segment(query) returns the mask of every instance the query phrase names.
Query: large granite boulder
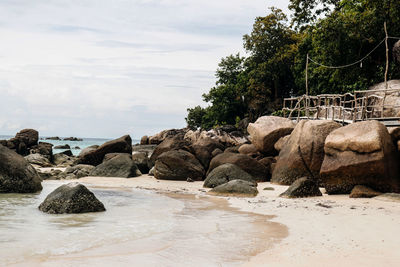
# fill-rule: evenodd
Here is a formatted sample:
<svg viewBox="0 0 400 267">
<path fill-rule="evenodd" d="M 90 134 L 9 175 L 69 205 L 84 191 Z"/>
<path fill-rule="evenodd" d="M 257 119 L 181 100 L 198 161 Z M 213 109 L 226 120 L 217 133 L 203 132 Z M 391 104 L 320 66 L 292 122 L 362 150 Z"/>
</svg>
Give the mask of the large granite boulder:
<svg viewBox="0 0 400 267">
<path fill-rule="evenodd" d="M 185 181 L 189 178 L 195 181 L 199 181 L 203 180 L 205 172 L 204 168 L 194 155 L 184 150 L 172 150 L 161 154 L 157 159 L 155 163 L 154 170 L 154 174 L 155 178 L 159 179 L 168 180 L 178 180 Z"/>
<path fill-rule="evenodd" d="M 316 120 L 307 121 L 303 120 L 298 123 L 280 152 L 279 157 L 272 174 L 271 182 L 283 185 L 290 185 L 299 178 L 307 176 L 316 180 L 319 184 L 320 180 L 319 174 L 321 166 L 324 159 L 324 146 L 326 137 L 334 130 L 342 126 L 334 121 Z"/>
<path fill-rule="evenodd" d="M 96 196 L 83 185 L 78 183 L 70 183 L 61 186 L 56 189 L 46 197 L 46 199 L 40 204 L 39 209 L 44 212 L 52 214 L 75 213 L 79 213 L 98 212 L 105 211 L 105 207 L 96 197 Z"/>
<path fill-rule="evenodd" d="M 53 166 L 51 162 L 44 156 L 40 154 L 31 154 L 29 155 L 24 157 L 27 161 L 28 163 L 39 166 L 40 167 L 51 167 Z"/>
<path fill-rule="evenodd" d="M 332 194 L 349 193 L 355 185 L 364 185 L 381 192 L 400 192 L 400 187 L 398 165 L 396 151 L 388 131 L 384 125 L 376 121 L 366 121 L 352 124 L 336 129 L 326 138 L 324 150 L 325 154 L 324 160 L 321 168 L 320 175 L 322 182 L 326 189 L 327 193 Z"/>
<path fill-rule="evenodd" d="M 149 160 L 149 167 L 150 167 L 154 166 L 155 162 L 159 156 L 165 152 L 167 152 L 173 150 L 181 150 L 192 151 L 190 142 L 184 139 L 184 135 L 182 134 L 178 134 L 167 138 L 160 143 L 155 149 L 152 154 Z"/>
<path fill-rule="evenodd" d="M 207 188 L 213 188 L 220 185 L 228 182 L 232 180 L 239 180 L 237 179 L 244 180 L 254 182 L 255 182 L 255 179 L 249 174 L 237 166 L 233 164 L 228 163 L 219 166 L 214 169 L 208 174 L 203 186 Z"/>
<path fill-rule="evenodd" d="M 259 151 L 269 155 L 275 154 L 276 152 L 274 145 L 281 137 L 288 135 L 293 131 L 295 125 L 290 119 L 274 116 L 264 116 L 257 119 L 256 123 L 250 123 L 247 130 L 250 135 L 251 142 L 256 146 Z"/>
<path fill-rule="evenodd" d="M 125 153 L 132 154 L 132 141 L 130 135 L 126 135 L 117 139 L 106 142 L 96 149 L 86 153 L 79 157 L 77 164 L 88 164 L 96 166 L 102 163 L 105 155 L 109 153 Z"/>
<path fill-rule="evenodd" d="M 255 197 L 258 193 L 257 187 L 257 183 L 243 180 L 233 180 L 226 183 L 218 186 L 212 189 L 207 193 L 211 195 L 224 196 L 247 197 Z"/>
<path fill-rule="evenodd" d="M 210 162 L 213 157 L 212 153 L 215 149 L 219 149 L 223 150 L 224 146 L 218 141 L 210 138 L 203 138 L 198 140 L 191 146 L 196 157 L 202 164 L 205 169 L 208 169 Z"/>
<path fill-rule="evenodd" d="M 116 155 L 110 159 L 105 161 L 99 165 L 98 165 L 90 172 L 89 176 L 110 177 L 115 177 L 128 178 L 140 176 L 141 174 L 136 164 L 132 161 L 131 154 L 120 154 Z"/>
<path fill-rule="evenodd" d="M 320 190 L 319 189 L 318 182 L 313 179 L 309 179 L 308 177 L 303 177 L 294 181 L 292 185 L 284 192 L 280 195 L 280 197 L 291 198 L 298 198 L 311 197 L 322 196 L 322 194 Z"/>
<path fill-rule="evenodd" d="M 24 129 L 22 130 L 16 134 L 15 138 L 19 140 L 21 142 L 26 143 L 24 144 L 28 147 L 31 147 L 38 144 L 39 136 L 39 132 L 33 129 Z"/>
<path fill-rule="evenodd" d="M 251 158 L 250 156 L 236 153 L 225 152 L 216 156 L 211 160 L 210 165 L 208 171 L 208 175 L 214 169 L 221 165 L 228 163 L 234 164 L 252 176 L 258 182 L 268 181 L 269 175 L 269 171 L 264 165 L 260 163 L 255 159 Z"/>
<path fill-rule="evenodd" d="M 90 152 L 91 152 L 99 148 L 99 145 L 94 145 L 87 147 L 81 150 L 81 151 L 78 156 L 78 157 L 82 158 L 83 157 Z"/>
<path fill-rule="evenodd" d="M 35 170 L 23 157 L 19 155 L 15 152 L 1 145 L 0 146 L 0 193 L 34 193 L 42 190 L 41 180 L 38 174 Z"/>
<path fill-rule="evenodd" d="M 1 139 L 0 144 L 8 148 L 13 150 L 19 154 L 25 156 L 29 154 L 31 148 L 37 147 L 39 135 L 37 131 L 33 129 L 24 129 L 17 133 L 15 137 L 8 140 L 2 140 Z"/>
</svg>

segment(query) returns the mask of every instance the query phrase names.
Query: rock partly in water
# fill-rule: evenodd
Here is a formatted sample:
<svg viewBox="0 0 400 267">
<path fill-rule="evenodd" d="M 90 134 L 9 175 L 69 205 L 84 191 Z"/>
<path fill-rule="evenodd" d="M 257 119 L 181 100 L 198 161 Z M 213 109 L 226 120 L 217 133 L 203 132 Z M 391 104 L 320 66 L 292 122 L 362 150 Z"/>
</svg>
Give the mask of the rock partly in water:
<svg viewBox="0 0 400 267">
<path fill-rule="evenodd" d="M 322 163 L 324 159 L 324 148 L 325 140 L 332 131 L 341 127 L 341 125 L 333 121 L 317 120 L 311 120 L 307 121 L 303 120 L 298 123 L 283 147 L 279 154 L 279 158 L 272 174 L 271 182 L 276 184 L 287 185 L 291 185 L 296 180 L 305 176 L 314 179 L 320 184 L 320 171 Z"/>
<path fill-rule="evenodd" d="M 109 177 L 115 177 L 128 178 L 140 176 L 141 174 L 136 164 L 131 160 L 131 154 L 119 154 L 104 162 L 97 166 L 90 172 L 90 176 Z"/>
<path fill-rule="evenodd" d="M 82 138 L 72 137 L 68 137 L 63 139 L 65 141 L 83 141 L 83 139 Z"/>
<path fill-rule="evenodd" d="M 196 181 L 202 181 L 205 173 L 205 172 L 203 167 L 194 155 L 184 150 L 174 150 L 163 153 L 159 156 L 156 161 L 154 170 L 154 174 L 155 178 L 159 179 L 168 180 L 176 180 L 185 181 L 190 178 Z"/>
<path fill-rule="evenodd" d="M 132 154 L 132 141 L 129 135 L 124 136 L 114 140 L 109 141 L 105 143 L 96 149 L 88 152 L 80 156 L 77 162 L 79 164 L 87 164 L 96 166 L 102 163 L 105 155 L 109 153 L 125 153 Z"/>
<path fill-rule="evenodd" d="M 225 152 L 225 153 L 220 154 L 213 158 L 210 163 L 208 174 L 214 169 L 221 165 L 228 163 L 234 164 L 252 176 L 258 182 L 267 181 L 269 177 L 269 171 L 264 165 L 260 163 L 255 159 L 251 158 L 250 156 L 236 153 L 229 153 Z"/>
<path fill-rule="evenodd" d="M 44 212 L 52 214 L 77 213 L 100 212 L 105 210 L 104 204 L 100 202 L 92 192 L 87 189 L 84 185 L 77 183 L 70 183 L 61 186 L 56 189 L 46 197 L 46 199 L 40 204 L 39 209 Z"/>
<path fill-rule="evenodd" d="M 71 149 L 71 147 L 67 144 L 63 145 L 59 145 L 54 147 L 54 149 Z"/>
<path fill-rule="evenodd" d="M 233 180 L 226 183 L 218 186 L 212 189 L 207 193 L 211 195 L 224 196 L 248 197 L 255 197 L 258 193 L 257 187 L 257 183 L 243 180 Z"/>
<path fill-rule="evenodd" d="M 328 194 L 349 194 L 355 185 L 364 185 L 381 192 L 400 192 L 400 182 L 398 169 L 397 154 L 390 135 L 384 125 L 376 121 L 366 121 L 352 124 L 335 130 L 326 138 L 325 145 L 325 157 L 321 169 L 320 176 Z"/>
<path fill-rule="evenodd" d="M 250 123 L 247 129 L 250 135 L 251 142 L 256 146 L 259 151 L 267 155 L 272 155 L 277 153 L 274 147 L 275 143 L 282 137 L 288 135 L 294 130 L 295 124 L 290 120 L 286 118 L 279 117 L 273 116 L 264 116 L 257 119 L 256 123 Z"/>
<path fill-rule="evenodd" d="M 286 191 L 281 194 L 280 193 L 280 197 L 291 198 L 300 198 L 311 197 L 322 196 L 322 194 L 320 190 L 319 189 L 317 181 L 310 179 L 306 177 L 304 177 L 296 180 Z"/>
<path fill-rule="evenodd" d="M 1 145 L 0 146 L 0 193 L 34 193 L 42 190 L 41 179 L 36 171 L 23 157 L 19 155 L 15 152 Z"/>
<path fill-rule="evenodd" d="M 360 185 L 358 185 L 354 187 L 350 194 L 350 198 L 370 198 L 378 196 L 382 194 L 382 193 L 376 191 L 366 186 Z"/>
<path fill-rule="evenodd" d="M 237 179 L 244 180 L 254 182 L 255 182 L 255 179 L 249 174 L 237 166 L 233 164 L 228 163 L 219 166 L 214 169 L 208 174 L 203 186 L 207 188 L 213 188 L 220 185 L 228 182 L 234 180 L 239 180 Z"/>
</svg>

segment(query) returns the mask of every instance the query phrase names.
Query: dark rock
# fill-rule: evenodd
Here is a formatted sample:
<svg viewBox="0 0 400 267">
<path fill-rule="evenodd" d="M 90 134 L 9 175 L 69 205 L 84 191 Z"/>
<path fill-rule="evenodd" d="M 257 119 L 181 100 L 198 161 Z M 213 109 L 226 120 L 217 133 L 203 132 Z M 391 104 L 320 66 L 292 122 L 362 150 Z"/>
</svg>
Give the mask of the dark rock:
<svg viewBox="0 0 400 267">
<path fill-rule="evenodd" d="M 61 140 L 58 136 L 54 137 L 46 137 L 45 140 L 54 140 L 58 141 Z"/>
<path fill-rule="evenodd" d="M 131 159 L 132 159 L 132 155 L 127 153 L 109 153 L 105 155 L 103 161 L 104 162 L 105 162 L 117 156 L 124 155 L 122 156 L 127 156 Z"/>
<path fill-rule="evenodd" d="M 384 125 L 376 121 L 366 121 L 351 124 L 335 130 L 326 138 L 325 145 L 325 156 L 320 173 L 323 184 L 328 194 L 349 194 L 355 185 L 364 185 L 381 192 L 400 192 L 400 183 L 397 158 L 397 152 L 394 146 L 390 135 Z"/>
<path fill-rule="evenodd" d="M 184 139 L 184 135 L 181 134 L 166 138 L 165 140 L 156 147 L 149 160 L 149 164 L 150 166 L 154 166 L 155 162 L 159 156 L 165 152 L 167 152 L 173 150 L 185 150 L 191 152 L 192 152 L 191 146 L 190 142 Z"/>
<path fill-rule="evenodd" d="M 44 142 L 39 142 L 37 146 L 33 147 L 30 151 L 31 154 L 40 154 L 44 156 L 50 161 L 54 160 L 53 159 L 53 152 L 52 150 L 53 144 L 48 143 Z"/>
<path fill-rule="evenodd" d="M 142 174 L 146 174 L 149 173 L 149 160 L 148 156 L 146 152 L 133 152 L 132 154 L 132 158 L 133 162 L 137 165 L 139 169 Z"/>
<path fill-rule="evenodd" d="M 224 153 L 239 153 L 239 146 L 231 146 L 233 147 L 229 147 L 224 150 Z"/>
<path fill-rule="evenodd" d="M 214 150 L 213 151 L 211 154 L 212 158 L 218 155 L 223 153 L 224 152 L 220 149 L 218 148 Z"/>
<path fill-rule="evenodd" d="M 140 141 L 140 145 L 148 145 L 149 143 L 149 137 L 147 136 L 143 136 Z"/>
<path fill-rule="evenodd" d="M 153 153 L 154 151 L 157 146 L 158 145 L 137 145 L 132 147 L 132 152 L 143 152 L 147 154 L 149 158 Z"/>
<path fill-rule="evenodd" d="M 191 178 L 187 178 L 187 180 L 186 181 L 191 183 L 195 181 Z"/>
<path fill-rule="evenodd" d="M 63 152 L 61 153 L 54 154 L 53 159 L 54 164 L 58 166 L 70 166 L 74 164 L 75 158 L 71 155 L 67 155 L 71 153 L 64 154 L 66 153 Z"/>
<path fill-rule="evenodd" d="M 360 185 L 358 185 L 354 187 L 350 194 L 350 198 L 370 198 L 378 196 L 382 194 L 382 193 L 376 191 L 366 186 Z"/>
<path fill-rule="evenodd" d="M 34 193 L 42 190 L 41 180 L 38 174 L 35 170 L 23 157 L 19 155 L 15 152 L 1 145 L 0 146 L 0 193 Z"/>
<path fill-rule="evenodd" d="M 324 148 L 325 140 L 332 131 L 341 127 L 341 125 L 333 121 L 319 120 L 313 120 L 307 121 L 303 120 L 298 123 L 283 147 L 279 154 L 279 159 L 272 174 L 271 182 L 276 184 L 287 185 L 291 185 L 296 180 L 306 176 L 316 180 L 320 184 L 320 171 L 322 163 L 324 159 Z"/>
<path fill-rule="evenodd" d="M 79 158 L 80 156 L 80 158 L 85 156 L 88 153 L 97 149 L 98 147 L 99 149 L 99 145 L 94 145 L 87 147 L 81 150 L 81 151 L 78 156 Z"/>
<path fill-rule="evenodd" d="M 78 146 L 74 146 L 76 147 L 73 147 L 73 149 L 77 150 L 78 149 L 82 149 Z"/>
<path fill-rule="evenodd" d="M 39 132 L 33 129 L 24 129 L 17 133 L 15 137 L 17 139 L 28 147 L 30 147 L 38 144 L 39 136 Z"/>
<path fill-rule="evenodd" d="M 46 197 L 46 199 L 40 204 L 39 209 L 44 212 L 52 214 L 75 213 L 79 213 L 96 212 L 105 211 L 105 207 L 96 197 L 92 192 L 88 190 L 85 186 L 78 183 L 71 183 L 60 186 L 56 189 Z"/>
<path fill-rule="evenodd" d="M 234 180 L 244 180 L 248 181 L 255 182 L 255 179 L 249 174 L 237 166 L 233 164 L 228 163 L 219 166 L 214 169 L 208 174 L 203 186 L 207 188 L 213 188 L 220 185 L 228 182 Z"/>
<path fill-rule="evenodd" d="M 178 180 L 185 181 L 190 178 L 196 181 L 204 180 L 203 179 L 205 172 L 203 167 L 194 155 L 184 150 L 173 150 L 161 154 L 157 159 L 155 165 L 154 174 L 155 178 L 159 179 L 168 180 Z"/>
<path fill-rule="evenodd" d="M 132 154 L 132 141 L 129 135 L 124 136 L 114 140 L 109 141 L 105 143 L 96 149 L 88 152 L 79 157 L 77 164 L 87 164 L 95 166 L 101 164 L 103 160 L 105 155 L 109 153 L 125 153 Z"/>
<path fill-rule="evenodd" d="M 211 159 L 213 158 L 212 153 L 215 149 L 224 149 L 224 146 L 220 143 L 213 139 L 209 138 L 207 139 L 200 139 L 195 142 L 192 146 L 193 152 L 197 159 L 198 159 L 205 169 L 208 169 Z"/>
<path fill-rule="evenodd" d="M 226 183 L 218 186 L 212 189 L 208 192 L 208 194 L 221 196 L 228 196 L 249 197 L 253 197 L 257 195 L 258 193 L 257 187 L 257 183 L 243 180 L 233 180 Z"/>
<path fill-rule="evenodd" d="M 280 197 L 291 198 L 300 198 L 309 197 L 322 196 L 322 194 L 320 190 L 319 189 L 317 181 L 305 177 L 296 180 L 293 183 L 286 191 L 281 194 L 280 193 Z"/>
<path fill-rule="evenodd" d="M 62 139 L 65 141 L 83 141 L 83 139 L 82 138 L 72 137 L 69 137 L 67 138 Z"/>
<path fill-rule="evenodd" d="M 187 130 L 185 129 L 168 129 L 170 130 L 165 130 L 155 135 L 149 137 L 149 144 L 155 144 L 157 145 L 162 143 L 165 139 L 173 137 L 177 135 L 183 135 L 185 134 Z"/>
<path fill-rule="evenodd" d="M 257 182 L 262 181 L 267 181 L 268 179 L 269 170 L 263 165 L 256 160 L 246 155 L 235 153 L 225 153 L 220 154 L 215 157 L 211 160 L 210 165 L 208 172 L 209 173 L 214 169 L 219 166 L 228 163 L 234 164 L 252 176 Z"/>
<path fill-rule="evenodd" d="M 68 167 L 67 169 L 66 167 L 65 174 L 66 176 L 70 176 L 73 179 L 78 179 L 80 178 L 89 176 L 90 173 L 95 167 L 91 165 L 79 164 L 77 165 Z"/>
<path fill-rule="evenodd" d="M 54 149 L 70 149 L 70 146 L 67 144 L 63 145 L 59 145 L 54 147 Z"/>
<path fill-rule="evenodd" d="M 130 154 L 121 154 L 117 155 L 95 167 L 90 173 L 90 176 L 109 177 L 115 177 L 128 178 L 140 176 L 141 174 L 136 164 L 132 160 Z"/>
<path fill-rule="evenodd" d="M 27 161 L 28 163 L 42 167 L 51 167 L 53 166 L 49 160 L 44 156 L 40 154 L 31 154 L 29 155 L 24 157 Z"/>
<path fill-rule="evenodd" d="M 394 59 L 398 62 L 396 63 L 400 63 L 400 41 L 397 41 L 393 47 L 393 55 Z"/>
</svg>

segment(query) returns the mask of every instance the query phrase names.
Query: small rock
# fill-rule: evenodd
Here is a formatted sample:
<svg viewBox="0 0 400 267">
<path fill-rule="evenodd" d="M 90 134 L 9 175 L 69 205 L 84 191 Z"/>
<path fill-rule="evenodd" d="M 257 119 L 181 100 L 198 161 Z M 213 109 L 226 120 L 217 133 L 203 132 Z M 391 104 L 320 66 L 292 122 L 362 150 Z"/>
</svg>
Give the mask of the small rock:
<svg viewBox="0 0 400 267">
<path fill-rule="evenodd" d="M 356 185 L 351 192 L 350 196 L 348 197 L 353 198 L 370 198 L 378 196 L 382 194 L 382 193 L 376 191 L 366 186 L 360 185 Z"/>
<path fill-rule="evenodd" d="M 255 197 L 258 193 L 257 187 L 257 183 L 255 182 L 246 181 L 242 180 L 233 180 L 226 183 L 218 186 L 212 189 L 208 192 L 208 194 L 220 196 L 228 196 L 249 197 Z"/>
<path fill-rule="evenodd" d="M 293 198 L 300 198 L 307 197 L 322 196 L 322 194 L 320 190 L 319 191 L 318 183 L 314 180 L 312 180 L 306 177 L 305 177 L 298 179 L 294 182 L 292 184 L 284 193 L 280 194 L 280 197 Z"/>
</svg>

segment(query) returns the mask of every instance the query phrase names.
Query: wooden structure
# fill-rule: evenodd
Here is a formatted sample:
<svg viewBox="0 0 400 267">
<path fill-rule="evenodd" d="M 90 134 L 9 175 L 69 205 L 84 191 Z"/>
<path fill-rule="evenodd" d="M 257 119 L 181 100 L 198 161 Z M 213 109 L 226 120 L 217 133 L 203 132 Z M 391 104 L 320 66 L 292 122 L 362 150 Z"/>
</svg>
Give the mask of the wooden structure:
<svg viewBox="0 0 400 267">
<path fill-rule="evenodd" d="M 338 94 L 325 94 L 314 96 L 305 95 L 298 97 L 285 98 L 283 105 L 283 116 L 294 120 L 309 119 L 319 119 L 332 120 L 344 124 L 350 124 L 358 121 L 373 120 L 377 120 L 381 121 L 388 126 L 400 126 L 400 111 L 393 116 L 393 111 L 400 110 L 400 105 L 395 105 L 387 103 L 387 97 L 396 94 L 400 96 L 400 89 L 386 89 L 382 90 L 356 91 L 354 93 Z"/>
</svg>

